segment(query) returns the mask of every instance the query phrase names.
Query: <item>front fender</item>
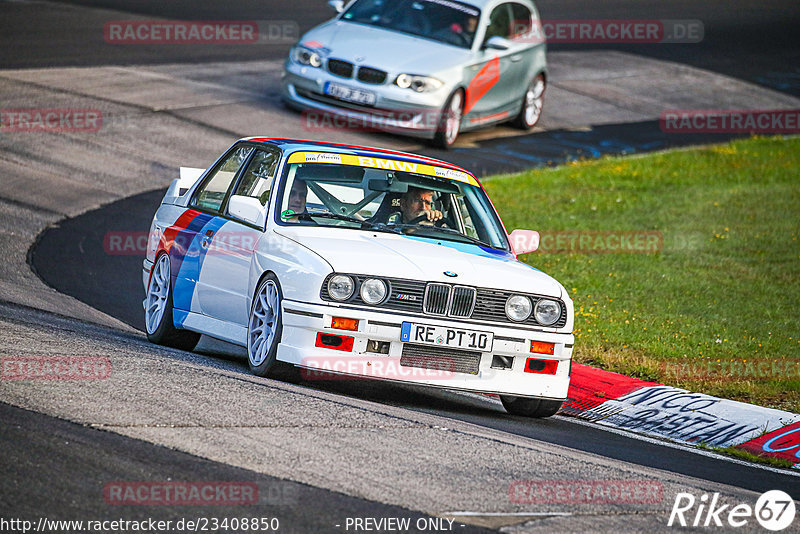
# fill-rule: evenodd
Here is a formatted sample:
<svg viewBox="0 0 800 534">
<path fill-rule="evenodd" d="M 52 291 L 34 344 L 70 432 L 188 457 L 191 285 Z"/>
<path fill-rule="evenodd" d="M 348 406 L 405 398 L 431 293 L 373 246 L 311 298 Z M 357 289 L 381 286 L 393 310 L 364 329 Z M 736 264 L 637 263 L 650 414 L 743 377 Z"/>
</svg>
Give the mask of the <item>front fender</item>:
<svg viewBox="0 0 800 534">
<path fill-rule="evenodd" d="M 261 278 L 267 272 L 272 272 L 277 276 L 285 299 L 314 303 L 320 303 L 320 286 L 325 277 L 333 271 L 332 266 L 318 254 L 294 240 L 273 230 L 268 230 L 257 243 L 251 268 L 247 299 L 248 311 L 252 303 L 252 297 Z"/>
</svg>

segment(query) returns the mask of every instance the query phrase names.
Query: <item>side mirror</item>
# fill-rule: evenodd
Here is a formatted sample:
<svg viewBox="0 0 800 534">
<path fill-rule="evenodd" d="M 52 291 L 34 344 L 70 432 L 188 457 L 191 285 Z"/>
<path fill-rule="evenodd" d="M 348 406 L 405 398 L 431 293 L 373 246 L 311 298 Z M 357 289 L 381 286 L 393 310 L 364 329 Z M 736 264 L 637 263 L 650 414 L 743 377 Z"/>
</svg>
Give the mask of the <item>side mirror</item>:
<svg viewBox="0 0 800 534">
<path fill-rule="evenodd" d="M 263 226 L 266 218 L 266 207 L 262 205 L 258 198 L 238 195 L 234 195 L 230 197 L 228 208 L 228 213 L 232 216 L 254 225 L 259 226 Z"/>
<path fill-rule="evenodd" d="M 509 234 L 509 239 L 515 254 L 518 255 L 536 251 L 539 248 L 540 236 L 537 231 L 529 230 L 516 229 Z"/>
<path fill-rule="evenodd" d="M 345 2 L 342 0 L 329 0 L 328 3 L 329 6 L 334 9 L 337 13 L 341 13 L 344 9 Z"/>
<path fill-rule="evenodd" d="M 503 51 L 511 48 L 512 44 L 509 40 L 499 36 L 494 36 L 489 38 L 485 44 L 485 48 Z"/>
</svg>

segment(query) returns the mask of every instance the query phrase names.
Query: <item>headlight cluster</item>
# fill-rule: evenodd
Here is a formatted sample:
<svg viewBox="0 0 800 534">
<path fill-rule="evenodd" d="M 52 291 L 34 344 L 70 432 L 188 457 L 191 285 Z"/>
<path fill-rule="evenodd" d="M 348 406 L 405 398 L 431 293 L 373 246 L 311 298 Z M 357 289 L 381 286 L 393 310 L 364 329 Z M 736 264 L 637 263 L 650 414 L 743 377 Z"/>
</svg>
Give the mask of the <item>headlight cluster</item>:
<svg viewBox="0 0 800 534">
<path fill-rule="evenodd" d="M 292 56 L 295 62 L 317 68 L 322 65 L 322 57 L 316 52 L 305 47 L 297 46 L 292 51 Z"/>
<path fill-rule="evenodd" d="M 388 291 L 387 283 L 382 280 L 375 278 L 370 278 L 365 280 L 361 284 L 359 293 L 362 300 L 365 304 L 376 305 L 382 303 L 386 298 Z M 333 299 L 339 301 L 344 301 L 349 299 L 353 294 L 355 290 L 355 282 L 351 276 L 340 274 L 336 274 L 329 279 L 327 285 L 328 295 Z"/>
<path fill-rule="evenodd" d="M 355 285 L 353 280 L 351 277 L 344 275 L 334 275 L 329 280 L 327 285 L 328 293 L 334 300 L 341 301 L 349 299 L 353 294 Z"/>
<path fill-rule="evenodd" d="M 405 74 L 400 74 L 395 81 L 396 85 L 401 88 L 410 88 L 417 92 L 433 91 L 439 88 L 443 85 L 443 82 L 433 77 Z"/>
<path fill-rule="evenodd" d="M 530 298 L 523 295 L 513 295 L 507 299 L 505 307 L 505 313 L 510 320 L 517 322 L 525 321 L 533 313 L 535 320 L 542 325 L 547 326 L 551 325 L 557 322 L 561 315 L 561 308 L 558 302 L 550 299 L 539 299 L 534 306 Z"/>
</svg>

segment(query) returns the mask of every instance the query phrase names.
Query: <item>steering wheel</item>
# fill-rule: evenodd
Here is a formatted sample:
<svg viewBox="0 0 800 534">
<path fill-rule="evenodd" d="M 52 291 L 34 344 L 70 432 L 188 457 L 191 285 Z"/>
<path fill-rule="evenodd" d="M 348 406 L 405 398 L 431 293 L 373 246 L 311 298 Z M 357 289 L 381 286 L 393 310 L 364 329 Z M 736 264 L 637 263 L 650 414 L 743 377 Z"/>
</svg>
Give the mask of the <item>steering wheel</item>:
<svg viewBox="0 0 800 534">
<path fill-rule="evenodd" d="M 469 47 L 470 43 L 472 39 L 472 35 L 471 35 L 464 31 L 458 33 L 454 33 L 453 35 L 457 36 L 460 41 L 460 46 Z M 455 43 L 454 42 L 458 47 L 459 43 Z"/>
<path fill-rule="evenodd" d="M 411 220 L 405 224 L 419 224 L 425 221 L 428 221 L 428 218 L 426 214 L 418 216 Z M 445 219 L 443 218 L 433 222 L 432 226 L 438 227 L 442 227 L 445 223 Z"/>
</svg>

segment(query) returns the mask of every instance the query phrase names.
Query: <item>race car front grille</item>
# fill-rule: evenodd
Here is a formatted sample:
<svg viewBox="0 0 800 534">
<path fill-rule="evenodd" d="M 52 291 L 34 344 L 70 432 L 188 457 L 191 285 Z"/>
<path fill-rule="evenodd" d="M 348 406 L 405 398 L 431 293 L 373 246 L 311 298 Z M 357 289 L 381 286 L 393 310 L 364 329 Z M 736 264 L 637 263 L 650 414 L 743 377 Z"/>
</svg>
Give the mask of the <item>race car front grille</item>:
<svg viewBox="0 0 800 534">
<path fill-rule="evenodd" d="M 359 67 L 357 74 L 357 79 L 365 83 L 374 84 L 383 84 L 386 80 L 388 74 L 384 71 L 368 67 Z"/>
<path fill-rule="evenodd" d="M 346 78 L 351 78 L 353 74 L 354 67 L 352 63 L 346 61 L 335 59 L 328 59 L 327 64 L 327 68 L 329 72 L 335 75 Z"/>
<path fill-rule="evenodd" d="M 401 366 L 431 369 L 442 371 L 477 375 L 478 373 L 481 356 L 480 352 L 405 343 L 403 347 L 400 362 Z"/>
<path fill-rule="evenodd" d="M 476 292 L 475 288 L 460 286 L 455 286 L 453 289 L 452 304 L 451 302 L 450 316 L 455 317 L 461 317 L 466 318 L 472 315 L 476 299 Z"/>
<path fill-rule="evenodd" d="M 451 286 L 447 284 L 429 283 L 426 288 L 424 302 L 424 312 L 433 315 L 446 315 L 450 302 Z"/>
<path fill-rule="evenodd" d="M 474 321 L 502 323 L 524 326 L 542 326 L 535 319 L 533 314 L 521 323 L 512 322 L 505 314 L 505 305 L 508 298 L 518 292 L 483 288 L 476 288 L 465 286 L 454 286 L 444 283 L 428 283 L 413 280 L 384 278 L 388 286 L 388 297 L 378 308 L 395 310 L 403 312 L 464 319 L 470 319 Z M 360 275 L 350 275 L 357 281 L 353 295 L 346 303 L 370 307 L 361 300 L 359 292 L 361 284 L 372 276 Z M 558 301 L 562 312 L 559 321 L 547 328 L 562 328 L 567 322 L 566 305 L 558 299 L 552 299 Z M 334 301 L 327 293 L 327 277 L 323 282 L 320 295 L 324 301 Z M 534 306 L 541 298 L 552 298 L 527 294 Z"/>
</svg>

